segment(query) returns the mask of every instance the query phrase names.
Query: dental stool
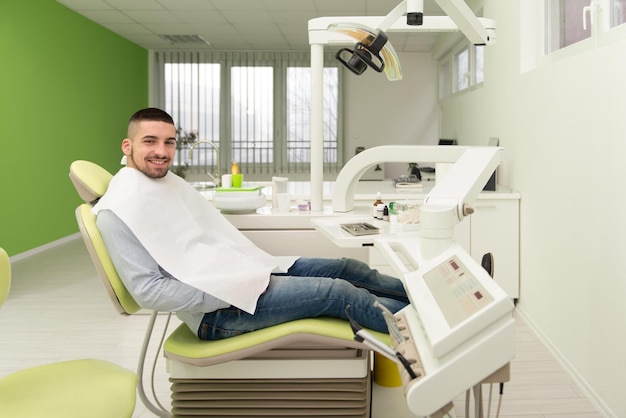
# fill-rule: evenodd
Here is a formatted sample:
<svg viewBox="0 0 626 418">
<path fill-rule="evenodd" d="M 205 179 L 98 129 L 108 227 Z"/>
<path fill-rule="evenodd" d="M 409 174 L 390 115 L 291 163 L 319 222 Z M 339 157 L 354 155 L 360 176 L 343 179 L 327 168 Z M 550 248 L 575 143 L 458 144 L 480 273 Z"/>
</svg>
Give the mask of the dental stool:
<svg viewBox="0 0 626 418">
<path fill-rule="evenodd" d="M 110 362 L 92 359 L 66 361 L 39 366 L 16 372 L 0 379 L 0 416 L 14 418 L 81 418 L 85 417 L 96 418 L 131 418 L 135 407 L 137 375 Z M 6 299 L 10 290 L 11 272 L 9 257 L 4 249 L 0 248 L 0 306 Z"/>
<path fill-rule="evenodd" d="M 183 324 L 173 331 L 165 341 L 163 348 L 170 372 L 172 412 L 163 411 L 151 404 L 144 394 L 141 378 L 138 385 L 140 398 L 154 414 L 164 417 L 226 417 L 306 417 L 369 417 L 371 401 L 370 355 L 366 347 L 355 341 L 349 322 L 334 318 L 309 318 L 290 322 L 217 341 L 201 340 Z M 109 257 L 97 227 L 90 204 L 82 204 L 75 211 L 81 233 L 93 262 L 117 311 L 124 315 L 132 315 L 141 309 L 122 283 Z M 86 203 L 96 202 L 106 189 L 102 190 L 102 183 L 108 184 L 110 174 L 89 166 L 96 164 L 85 161 L 75 161 L 70 168 L 70 176 Z M 138 373 L 141 377 L 147 342 L 152 332 L 157 312 L 153 312 L 139 360 Z M 77 172 L 100 176 L 99 179 L 84 180 Z M 383 341 L 389 343 L 389 335 L 369 331 Z M 93 185 L 101 186 L 98 190 L 92 189 Z"/>
</svg>

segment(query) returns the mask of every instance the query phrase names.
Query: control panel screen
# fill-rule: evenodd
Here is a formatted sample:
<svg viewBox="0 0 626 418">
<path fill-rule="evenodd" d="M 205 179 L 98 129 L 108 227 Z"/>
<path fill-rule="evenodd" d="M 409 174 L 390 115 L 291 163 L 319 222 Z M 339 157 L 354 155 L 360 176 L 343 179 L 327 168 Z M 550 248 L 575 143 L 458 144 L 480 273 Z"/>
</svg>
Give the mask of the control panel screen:
<svg viewBox="0 0 626 418">
<path fill-rule="evenodd" d="M 479 281 L 459 259 L 455 254 L 422 276 L 450 327 L 453 327 L 491 303 L 494 299 L 484 288 Z"/>
</svg>

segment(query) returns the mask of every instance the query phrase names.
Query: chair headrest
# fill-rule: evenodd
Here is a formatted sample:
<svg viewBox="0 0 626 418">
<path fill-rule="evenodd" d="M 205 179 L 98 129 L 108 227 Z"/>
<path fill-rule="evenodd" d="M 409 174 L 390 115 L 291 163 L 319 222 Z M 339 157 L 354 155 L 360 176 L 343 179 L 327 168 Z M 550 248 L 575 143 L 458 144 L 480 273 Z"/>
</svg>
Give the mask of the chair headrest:
<svg viewBox="0 0 626 418">
<path fill-rule="evenodd" d="M 70 171 L 69 176 L 77 191 L 81 198 L 87 203 L 93 205 L 104 195 L 113 176 L 110 172 L 98 165 L 89 161 L 81 160 L 75 160 L 70 166 Z"/>
<path fill-rule="evenodd" d="M 9 256 L 3 248 L 0 248 L 0 306 L 4 303 L 8 296 L 10 290 L 11 284 L 11 268 Z"/>
</svg>

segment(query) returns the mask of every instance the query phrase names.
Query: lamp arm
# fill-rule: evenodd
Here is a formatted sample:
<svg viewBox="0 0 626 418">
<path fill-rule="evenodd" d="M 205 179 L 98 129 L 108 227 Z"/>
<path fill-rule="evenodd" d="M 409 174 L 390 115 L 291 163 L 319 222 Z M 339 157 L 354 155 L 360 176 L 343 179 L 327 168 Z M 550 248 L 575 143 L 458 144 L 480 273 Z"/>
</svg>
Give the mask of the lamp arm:
<svg viewBox="0 0 626 418">
<path fill-rule="evenodd" d="M 338 175 L 334 186 L 332 202 L 333 212 L 348 212 L 354 209 L 354 197 L 356 184 L 366 170 L 374 165 L 389 162 L 441 162 L 454 163 L 468 147 L 456 146 L 422 146 L 400 145 L 388 145 L 370 148 L 363 151 L 351 158 L 344 166 Z"/>
<path fill-rule="evenodd" d="M 495 43 L 495 37 L 492 37 L 493 33 L 488 31 L 487 29 L 476 16 L 464 0 L 434 0 L 444 12 L 444 13 L 449 16 L 458 27 L 459 30 L 475 45 L 489 45 Z M 495 26 L 495 21 L 492 26 Z"/>
<path fill-rule="evenodd" d="M 427 238 L 452 238 L 454 234 L 454 227 L 466 217 L 474 212 L 473 204 L 489 179 L 501 161 L 502 155 L 502 147 L 468 147 L 426 197 L 420 211 L 421 235 Z"/>
<path fill-rule="evenodd" d="M 389 12 L 377 27 L 379 30 L 386 31 L 404 15 L 407 11 L 407 2 L 408 1 L 404 0 Z"/>
<path fill-rule="evenodd" d="M 377 164 L 388 162 L 423 162 L 454 163 L 443 178 L 437 183 L 426 197 L 420 211 L 421 234 L 423 237 L 441 239 L 452 238 L 455 226 L 473 212 L 473 204 L 492 174 L 500 163 L 502 156 L 502 148 L 496 147 L 430 146 L 412 146 L 391 145 L 370 148 L 352 157 L 344 166 L 337 177 L 332 196 L 332 207 L 334 212 L 348 212 L 354 209 L 354 197 L 357 182 L 367 169 Z"/>
</svg>

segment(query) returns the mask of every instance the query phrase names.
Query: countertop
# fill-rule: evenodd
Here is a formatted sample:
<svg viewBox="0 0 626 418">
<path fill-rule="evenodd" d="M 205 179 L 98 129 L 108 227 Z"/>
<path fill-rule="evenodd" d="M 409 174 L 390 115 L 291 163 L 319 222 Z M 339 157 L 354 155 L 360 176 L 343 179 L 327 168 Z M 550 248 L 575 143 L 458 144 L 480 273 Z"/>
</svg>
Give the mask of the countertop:
<svg viewBox="0 0 626 418">
<path fill-rule="evenodd" d="M 396 189 L 390 179 L 380 181 L 361 181 L 357 183 L 354 199 L 355 209 L 347 213 L 333 212 L 332 207 L 332 193 L 334 182 L 323 182 L 323 211 L 299 211 L 296 206 L 298 201 L 307 200 L 310 194 L 310 182 L 289 182 L 287 190 L 294 198 L 290 212 L 280 212 L 272 208 L 271 183 L 258 182 L 246 184 L 244 186 L 258 185 L 262 187 L 262 191 L 267 197 L 267 204 L 251 213 L 233 214 L 225 214 L 226 218 L 235 226 L 240 229 L 253 230 L 280 229 L 314 229 L 310 219 L 326 217 L 345 217 L 347 221 L 354 217 L 361 219 L 370 217 L 370 209 L 379 191 L 383 202 L 406 200 L 422 200 L 434 186 L 434 182 L 423 182 L 422 188 L 416 189 Z M 503 187 L 495 191 L 483 191 L 477 199 L 520 199 L 520 194 Z M 200 191 L 210 201 L 213 195 L 213 191 Z"/>
<path fill-rule="evenodd" d="M 369 205 L 369 201 L 374 201 L 377 193 L 380 192 L 383 201 L 390 201 L 406 199 L 409 200 L 421 200 L 431 191 L 434 186 L 434 182 L 422 182 L 422 187 L 418 188 L 401 189 L 395 188 L 391 180 L 384 180 L 374 181 L 361 181 L 357 182 L 354 198 L 355 206 L 360 200 Z M 287 183 L 287 192 L 291 194 L 296 200 L 300 199 L 307 200 L 310 196 L 310 182 L 302 181 L 295 181 Z M 520 199 L 519 193 L 499 185 L 496 191 L 484 191 L 479 194 L 478 199 Z M 252 182 L 250 183 L 244 183 L 243 187 L 261 186 L 261 192 L 265 194 L 271 203 L 272 193 L 272 182 Z M 329 207 L 332 200 L 333 187 L 335 182 L 323 182 L 323 201 L 328 203 Z M 207 199 L 211 200 L 214 192 L 211 190 L 200 191 Z"/>
</svg>

